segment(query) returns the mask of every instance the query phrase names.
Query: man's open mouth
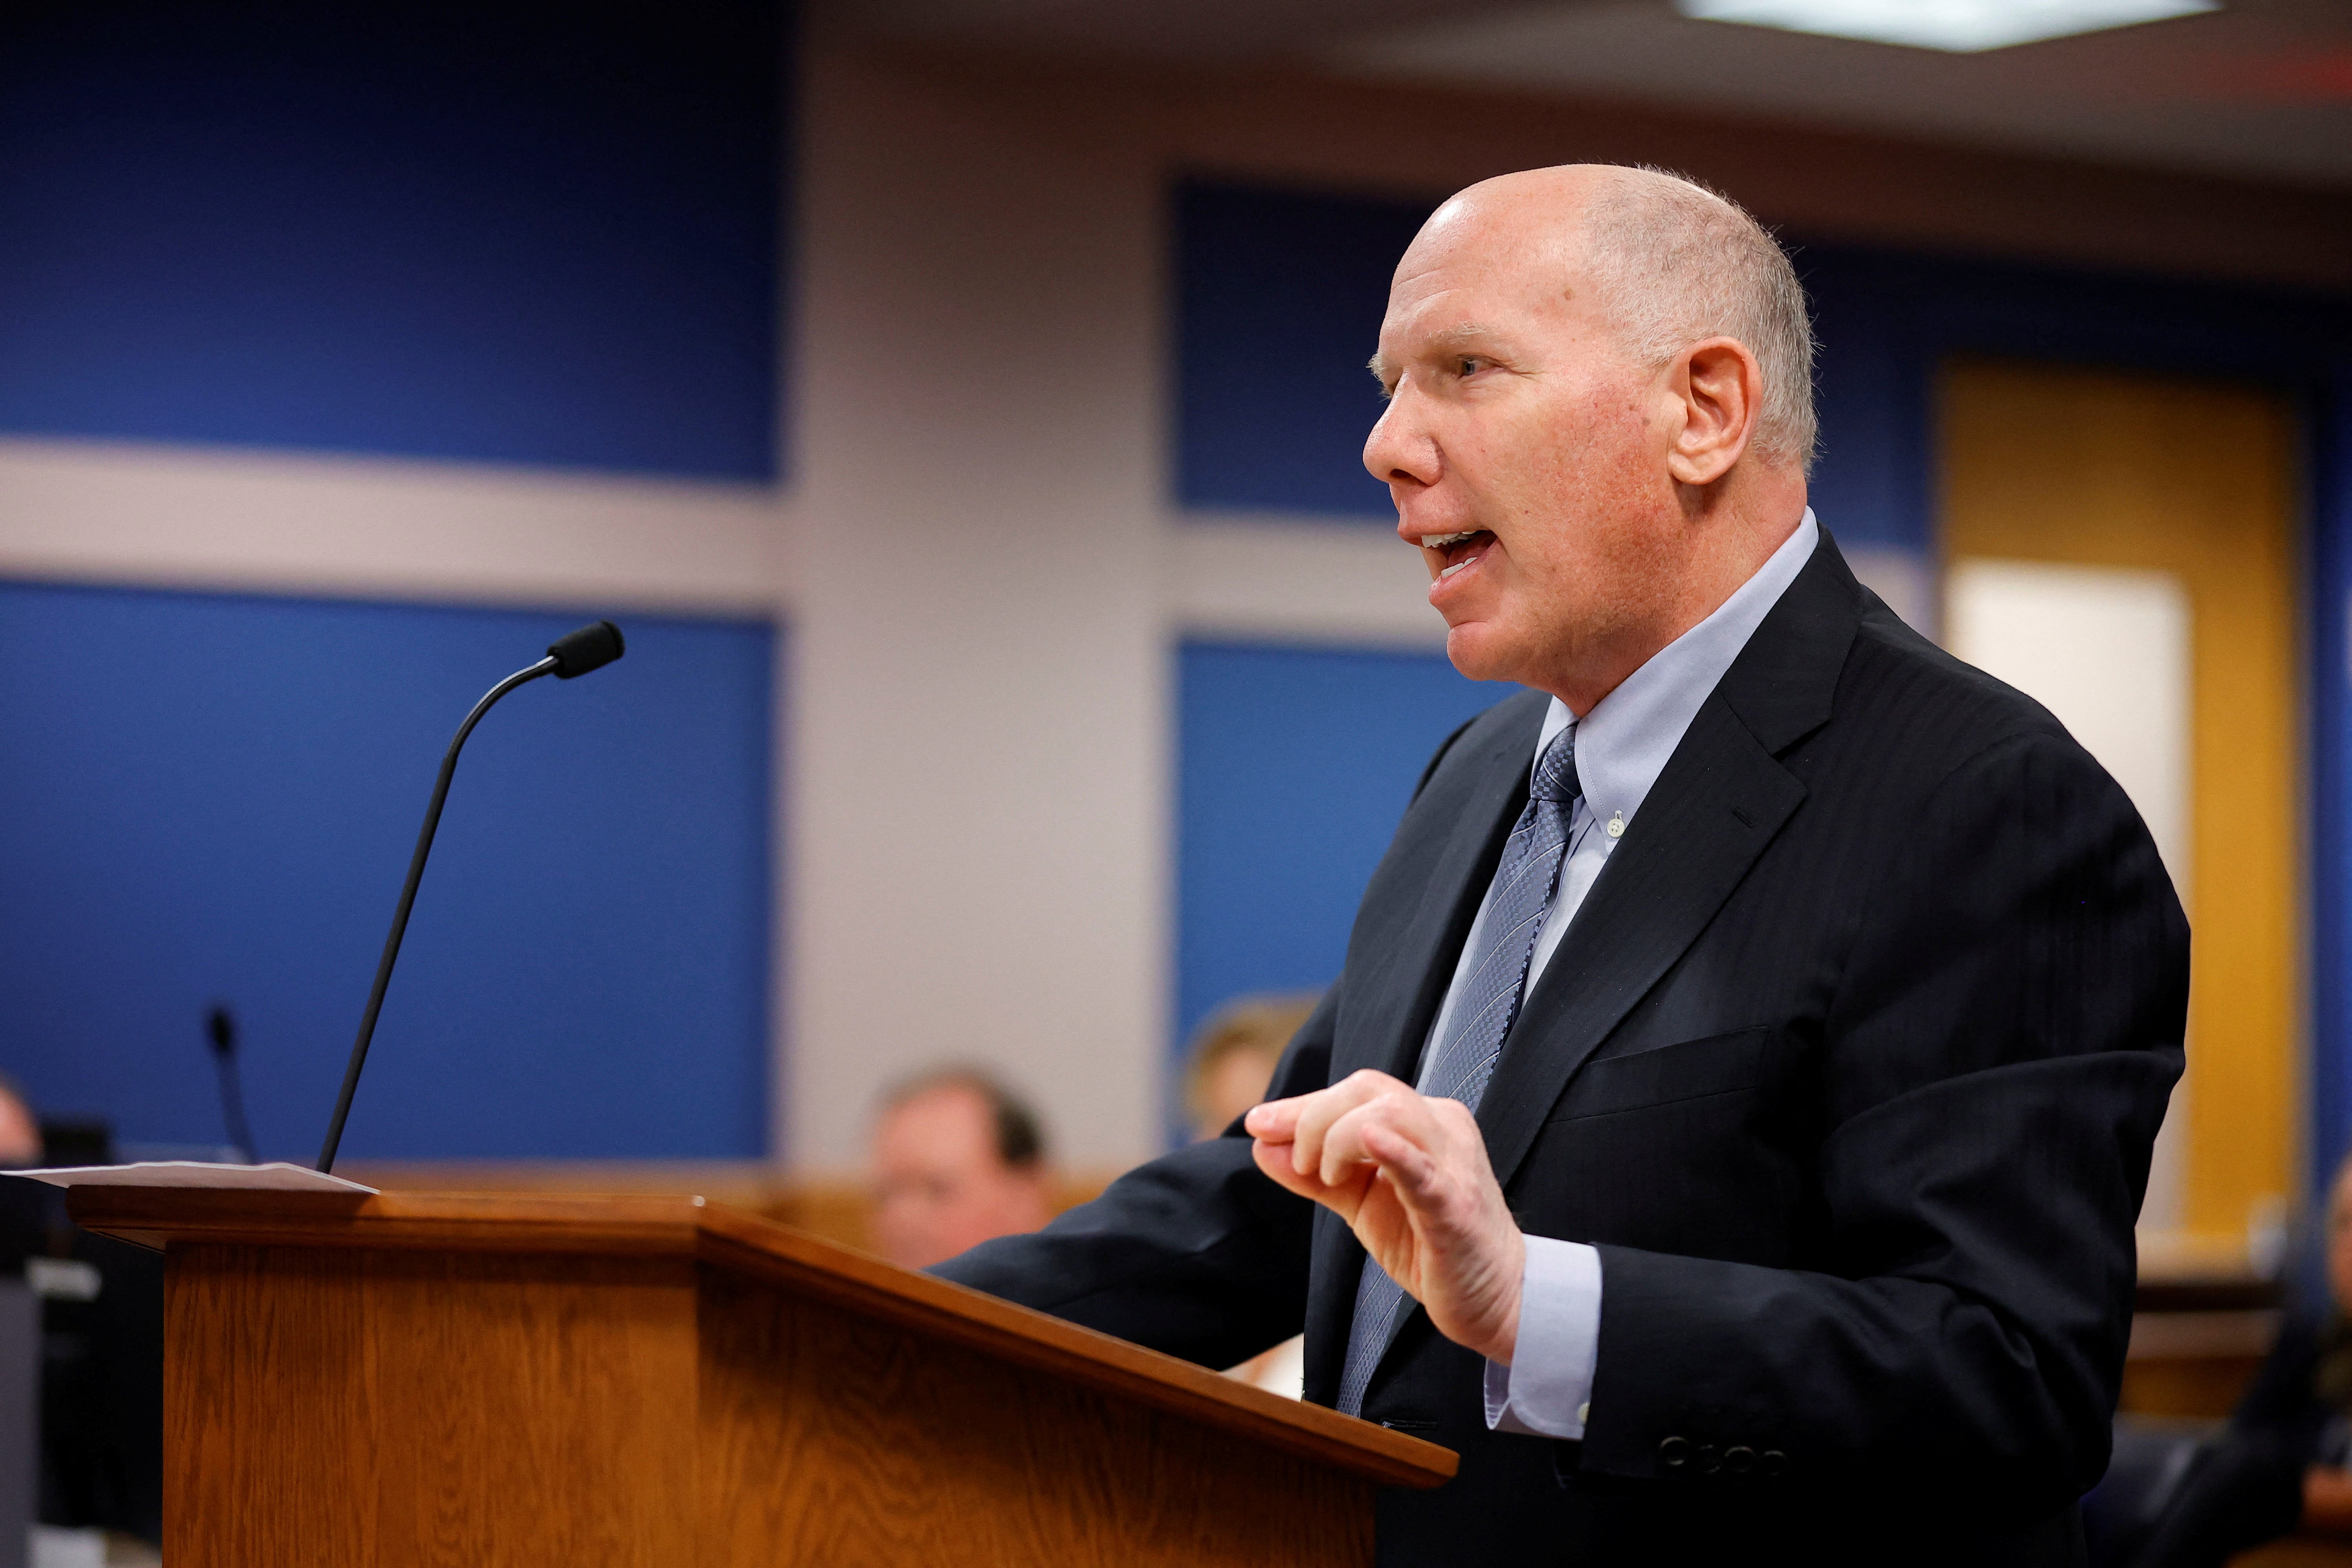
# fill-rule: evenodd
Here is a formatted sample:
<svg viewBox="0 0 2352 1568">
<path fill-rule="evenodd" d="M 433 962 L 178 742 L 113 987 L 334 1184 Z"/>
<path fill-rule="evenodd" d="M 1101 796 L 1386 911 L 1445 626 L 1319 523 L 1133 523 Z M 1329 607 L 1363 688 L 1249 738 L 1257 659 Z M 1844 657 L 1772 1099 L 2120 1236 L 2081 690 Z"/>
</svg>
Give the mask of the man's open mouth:
<svg viewBox="0 0 2352 1568">
<path fill-rule="evenodd" d="M 1473 530 L 1451 533 L 1422 535 L 1419 542 L 1425 549 L 1439 551 L 1447 563 L 1438 574 L 1440 581 L 1451 576 L 1479 558 L 1494 541 L 1493 532 L 1486 530 Z"/>
</svg>

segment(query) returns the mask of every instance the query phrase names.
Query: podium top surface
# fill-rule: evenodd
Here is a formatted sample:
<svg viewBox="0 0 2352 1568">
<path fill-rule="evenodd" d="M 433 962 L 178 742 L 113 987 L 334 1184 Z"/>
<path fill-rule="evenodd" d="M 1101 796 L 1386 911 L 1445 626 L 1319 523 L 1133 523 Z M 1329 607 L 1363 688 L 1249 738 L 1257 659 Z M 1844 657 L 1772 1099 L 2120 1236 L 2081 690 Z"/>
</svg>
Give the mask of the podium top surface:
<svg viewBox="0 0 2352 1568">
<path fill-rule="evenodd" d="M 1428 1488 L 1452 1479 L 1458 1457 L 1449 1449 L 1320 1406 L 1283 1398 L 1172 1357 L 933 1278 L 701 1197 L 331 1193 L 82 1185 L 68 1194 L 68 1213 L 85 1227 L 153 1248 L 179 1243 L 430 1251 L 450 1250 L 681 1258 L 698 1262 L 1034 1368 L 1329 1465 L 1381 1485 Z"/>
</svg>

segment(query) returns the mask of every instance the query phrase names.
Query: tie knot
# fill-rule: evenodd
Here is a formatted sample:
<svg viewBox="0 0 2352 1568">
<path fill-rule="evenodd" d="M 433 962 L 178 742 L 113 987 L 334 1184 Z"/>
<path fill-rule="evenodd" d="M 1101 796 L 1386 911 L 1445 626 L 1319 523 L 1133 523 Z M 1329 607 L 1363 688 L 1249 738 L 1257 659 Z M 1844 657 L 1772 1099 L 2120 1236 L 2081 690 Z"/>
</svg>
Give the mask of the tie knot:
<svg viewBox="0 0 2352 1568">
<path fill-rule="evenodd" d="M 1571 725 L 1559 732 L 1536 763 L 1530 793 L 1534 798 L 1564 805 L 1571 803 L 1581 795 L 1581 789 L 1575 762 L 1575 726 Z"/>
</svg>

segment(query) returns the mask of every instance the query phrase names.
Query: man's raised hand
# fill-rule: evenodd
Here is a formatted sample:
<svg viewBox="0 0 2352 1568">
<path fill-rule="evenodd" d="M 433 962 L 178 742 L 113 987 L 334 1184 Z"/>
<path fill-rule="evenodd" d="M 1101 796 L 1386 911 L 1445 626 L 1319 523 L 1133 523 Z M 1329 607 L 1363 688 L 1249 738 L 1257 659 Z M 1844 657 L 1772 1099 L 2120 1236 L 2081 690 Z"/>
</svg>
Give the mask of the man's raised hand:
<svg viewBox="0 0 2352 1568">
<path fill-rule="evenodd" d="M 1509 1363 L 1516 1343 L 1526 1245 L 1495 1178 L 1473 1113 L 1458 1100 L 1423 1095 L 1386 1074 L 1364 1068 L 1324 1090 L 1257 1106 L 1245 1118 L 1257 1165 L 1276 1184 L 1329 1207 L 1349 1224 L 1368 1252 L 1408 1294 L 1425 1307 L 1441 1333 L 1499 1363 Z"/>
</svg>

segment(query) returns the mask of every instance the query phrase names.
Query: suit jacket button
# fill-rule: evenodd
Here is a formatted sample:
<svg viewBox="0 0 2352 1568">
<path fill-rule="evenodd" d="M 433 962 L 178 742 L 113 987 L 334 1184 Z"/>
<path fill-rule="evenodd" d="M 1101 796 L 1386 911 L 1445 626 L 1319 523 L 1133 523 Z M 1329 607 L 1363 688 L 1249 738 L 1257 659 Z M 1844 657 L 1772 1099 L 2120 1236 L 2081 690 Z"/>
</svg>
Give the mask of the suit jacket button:
<svg viewBox="0 0 2352 1568">
<path fill-rule="evenodd" d="M 1714 1474 L 1722 1468 L 1723 1458 L 1715 1445 L 1701 1445 L 1696 1451 L 1696 1467 L 1704 1473 Z"/>
<path fill-rule="evenodd" d="M 1784 1472 L 1787 1461 L 1784 1453 L 1776 1449 L 1768 1449 L 1759 1456 L 1759 1473 L 1766 1478 L 1777 1478 Z"/>
<path fill-rule="evenodd" d="M 1742 1445 L 1729 1447 L 1725 1451 L 1724 1461 L 1726 1468 L 1735 1474 L 1747 1474 L 1755 1463 L 1756 1456 L 1751 1447 Z"/>
<path fill-rule="evenodd" d="M 1659 1459 L 1668 1468 L 1679 1469 L 1685 1465 L 1689 1458 L 1690 1445 L 1683 1436 L 1668 1436 L 1659 1445 Z"/>
</svg>

